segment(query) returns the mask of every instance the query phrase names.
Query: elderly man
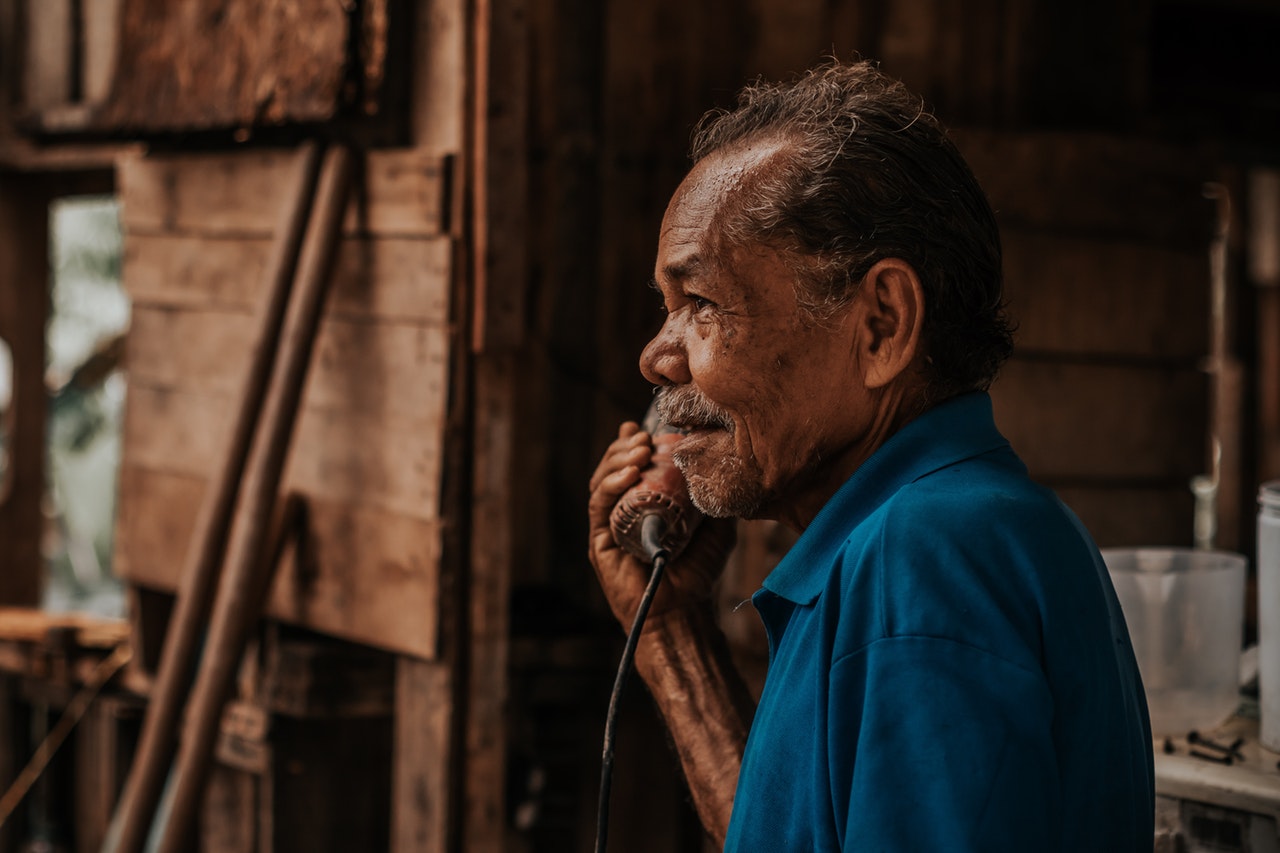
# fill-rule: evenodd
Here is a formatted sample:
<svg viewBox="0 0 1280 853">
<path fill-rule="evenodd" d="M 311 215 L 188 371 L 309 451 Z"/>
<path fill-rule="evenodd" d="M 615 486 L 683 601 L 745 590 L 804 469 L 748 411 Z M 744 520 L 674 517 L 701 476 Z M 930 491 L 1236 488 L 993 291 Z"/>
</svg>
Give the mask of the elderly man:
<svg viewBox="0 0 1280 853">
<path fill-rule="evenodd" d="M 711 517 L 670 570 L 639 641 L 636 664 L 667 721 L 699 813 L 712 836 L 733 851 L 1150 851 L 1154 832 L 1151 739 L 1143 693 L 1123 619 L 1099 553 L 1081 524 L 1050 492 L 1034 484 L 994 424 L 986 390 L 1011 347 L 1002 307 L 1000 241 L 992 212 L 968 167 L 919 99 L 871 65 L 830 63 L 790 85 L 752 85 L 733 112 L 709 115 L 694 136 L 694 167 L 669 203 L 660 233 L 655 278 L 667 316 L 641 357 L 641 372 L 659 388 L 663 419 L 685 432 L 675 455 L 694 502 Z M 732 543 L 731 517 L 776 519 L 803 534 L 753 598 L 769 636 L 770 666 L 759 707 L 753 710 L 710 612 L 710 591 Z M 625 625 L 632 620 L 648 569 L 616 547 L 607 524 L 610 510 L 650 461 L 651 436 L 625 423 L 592 478 L 590 554 L 613 611 Z"/>
</svg>

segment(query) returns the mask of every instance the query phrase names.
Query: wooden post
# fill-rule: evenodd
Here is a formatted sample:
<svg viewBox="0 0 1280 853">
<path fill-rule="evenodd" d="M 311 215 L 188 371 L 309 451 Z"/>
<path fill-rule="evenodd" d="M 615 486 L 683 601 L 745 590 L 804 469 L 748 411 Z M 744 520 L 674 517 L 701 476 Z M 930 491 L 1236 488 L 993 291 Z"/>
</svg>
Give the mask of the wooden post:
<svg viewBox="0 0 1280 853">
<path fill-rule="evenodd" d="M 462 608 L 456 576 L 466 568 L 457 525 L 452 525 L 453 533 L 442 547 L 442 580 L 440 594 L 442 660 L 427 661 L 405 655 L 397 658 L 394 717 L 390 830 L 390 850 L 394 853 L 445 853 L 456 848 L 459 819 L 457 775 L 460 769 L 458 703 Z M 438 154 L 465 155 L 470 127 L 468 104 L 473 97 L 468 63 L 473 60 L 475 12 L 466 0 L 423 0 L 418 5 L 413 83 L 415 108 L 411 126 L 415 147 Z M 466 393 L 468 334 L 453 342 L 450 386 L 456 396 L 450 402 L 448 446 L 458 447 L 466 427 Z M 453 191 L 447 219 L 454 243 L 454 294 L 465 293 L 470 277 L 470 255 L 461 246 L 471 223 L 464 214 L 469 196 L 465 189 Z M 459 483 L 467 461 L 456 457 L 449 465 L 454 489 L 442 499 L 442 516 L 465 512 L 458 494 L 467 488 Z M 456 329 L 471 330 L 465 304 L 455 299 L 451 321 Z M 470 170 L 463 164 L 453 173 L 457 179 L 470 180 Z"/>
<path fill-rule="evenodd" d="M 350 186 L 351 152 L 337 145 L 326 152 L 315 203 L 300 262 L 296 292 L 290 302 L 277 362 L 271 376 L 259 431 L 255 435 L 245 476 L 244 497 L 237 510 L 228 556 L 229 569 L 220 584 L 208 635 L 206 655 L 192 692 L 188 720 L 177 761 L 173 805 L 158 848 L 164 853 L 182 853 L 201 799 L 222 712 L 250 631 L 260 615 L 270 580 L 264 554 L 283 469 L 331 274 Z"/>
<path fill-rule="evenodd" d="M 221 568 L 235 501 L 276 354 L 276 343 L 287 305 L 314 191 L 319 159 L 317 146 L 308 144 L 301 154 L 294 194 L 285 208 L 273 259 L 269 267 L 269 297 L 234 425 L 228 436 L 220 465 L 202 504 L 190 542 L 170 630 L 162 651 L 156 686 L 144 722 L 138 751 L 105 848 L 120 853 L 137 853 L 142 849 L 173 757 L 177 727 Z"/>
<path fill-rule="evenodd" d="M 7 488 L 0 489 L 0 605 L 36 606 L 41 594 L 43 565 L 39 547 L 43 522 L 41 507 L 44 484 L 46 390 L 44 384 L 45 344 L 44 332 L 49 298 L 47 249 L 49 194 L 34 177 L 0 174 L 0 336 L 10 347 L 13 364 L 12 410 L 6 422 L 13 432 L 5 437 L 9 469 Z"/>
</svg>

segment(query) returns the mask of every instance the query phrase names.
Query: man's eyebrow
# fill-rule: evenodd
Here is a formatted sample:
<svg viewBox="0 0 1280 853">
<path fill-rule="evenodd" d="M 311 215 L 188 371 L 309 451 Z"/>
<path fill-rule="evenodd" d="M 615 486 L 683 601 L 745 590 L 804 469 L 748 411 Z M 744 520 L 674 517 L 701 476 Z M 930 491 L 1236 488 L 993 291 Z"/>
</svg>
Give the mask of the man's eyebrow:
<svg viewBox="0 0 1280 853">
<path fill-rule="evenodd" d="M 676 281 L 688 278 L 697 273 L 703 265 L 703 258 L 697 254 L 693 254 L 677 260 L 664 266 L 662 271 L 665 278 L 669 280 Z"/>
</svg>

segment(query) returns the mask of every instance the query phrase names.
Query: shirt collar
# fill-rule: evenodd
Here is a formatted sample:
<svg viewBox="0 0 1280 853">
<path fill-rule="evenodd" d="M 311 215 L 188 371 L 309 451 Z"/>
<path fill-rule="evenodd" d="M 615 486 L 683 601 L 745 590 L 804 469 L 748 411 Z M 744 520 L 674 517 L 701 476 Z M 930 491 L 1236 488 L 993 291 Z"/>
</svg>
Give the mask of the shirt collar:
<svg viewBox="0 0 1280 853">
<path fill-rule="evenodd" d="M 776 568 L 764 579 L 764 588 L 797 604 L 813 604 L 826 585 L 830 569 L 852 530 L 905 485 L 942 468 L 1007 445 L 994 423 L 990 396 L 980 391 L 949 399 L 911 421 L 891 437 L 862 464 L 825 505 Z"/>
</svg>

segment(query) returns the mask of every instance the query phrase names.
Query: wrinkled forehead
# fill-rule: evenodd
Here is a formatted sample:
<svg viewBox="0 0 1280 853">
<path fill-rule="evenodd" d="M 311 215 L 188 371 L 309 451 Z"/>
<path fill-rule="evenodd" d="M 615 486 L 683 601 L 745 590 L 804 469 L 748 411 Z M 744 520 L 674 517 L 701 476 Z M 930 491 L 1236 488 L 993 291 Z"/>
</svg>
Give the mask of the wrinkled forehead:
<svg viewBox="0 0 1280 853">
<path fill-rule="evenodd" d="M 662 227 L 663 233 L 696 229 L 711 237 L 726 218 L 751 202 L 752 188 L 757 182 L 767 177 L 782 159 L 781 155 L 789 141 L 779 135 L 765 138 L 749 139 L 723 150 L 714 152 L 698 162 L 677 189 L 668 206 Z"/>
</svg>

